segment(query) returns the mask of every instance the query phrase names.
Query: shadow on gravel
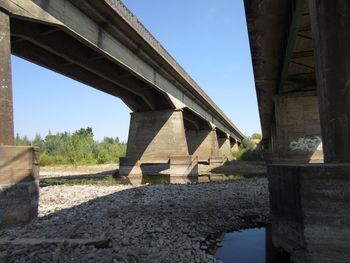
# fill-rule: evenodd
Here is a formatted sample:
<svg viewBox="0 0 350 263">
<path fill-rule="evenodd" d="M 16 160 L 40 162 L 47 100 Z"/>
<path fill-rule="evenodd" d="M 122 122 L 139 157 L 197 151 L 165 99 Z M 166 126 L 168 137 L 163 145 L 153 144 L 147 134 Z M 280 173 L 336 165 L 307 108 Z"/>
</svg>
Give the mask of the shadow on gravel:
<svg viewBox="0 0 350 263">
<path fill-rule="evenodd" d="M 188 185 L 148 185 L 136 187 L 126 186 L 113 188 L 114 192 L 79 204 L 84 197 L 85 191 L 91 194 L 99 189 L 94 186 L 74 186 L 69 189 L 59 186 L 47 190 L 43 202 L 46 207 L 52 206 L 52 211 L 56 211 L 35 220 L 30 225 L 11 229 L 0 232 L 0 262 L 216 262 L 206 251 L 207 237 L 214 234 L 237 230 L 243 227 L 254 227 L 258 225 L 266 224 L 268 216 L 268 200 L 267 185 L 264 179 L 231 182 Z M 61 204 L 67 202 L 74 206 L 57 211 Z"/>
<path fill-rule="evenodd" d="M 235 176 L 243 178 L 241 179 L 250 178 L 257 178 L 261 177 L 266 178 L 267 176 L 266 163 L 264 162 L 250 161 L 252 162 L 243 161 L 239 161 L 233 160 L 235 161 L 227 161 L 224 165 L 217 167 L 214 168 L 209 171 L 212 174 L 222 174 L 228 176 Z"/>
</svg>

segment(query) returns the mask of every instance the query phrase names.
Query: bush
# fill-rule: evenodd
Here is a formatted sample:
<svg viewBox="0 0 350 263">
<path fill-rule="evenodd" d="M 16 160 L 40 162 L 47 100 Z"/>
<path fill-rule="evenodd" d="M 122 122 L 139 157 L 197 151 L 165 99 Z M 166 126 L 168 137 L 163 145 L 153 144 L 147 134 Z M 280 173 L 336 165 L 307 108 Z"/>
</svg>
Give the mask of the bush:
<svg viewBox="0 0 350 263">
<path fill-rule="evenodd" d="M 257 133 L 253 133 L 251 137 L 247 137 L 243 139 L 242 143 L 241 148 L 234 152 L 233 151 L 233 155 L 234 159 L 238 160 L 249 161 L 257 161 L 262 160 L 262 159 L 254 141 L 252 140 L 256 140 L 261 139 L 261 135 Z"/>
<path fill-rule="evenodd" d="M 105 137 L 102 142 L 94 141 L 92 129 L 88 127 L 87 129 L 82 128 L 76 131 L 72 134 L 68 133 L 69 132 L 58 133 L 54 135 L 50 132 L 48 134 L 43 140 L 39 134 L 36 135 L 34 140 L 30 141 L 26 136 L 20 137 L 17 133 L 16 140 L 16 145 L 31 145 L 40 147 L 40 163 L 42 166 L 71 164 L 75 165 L 94 164 L 115 163 L 119 162 L 119 157 L 125 156 L 126 148 L 126 143 L 120 142 L 118 138 Z"/>
</svg>

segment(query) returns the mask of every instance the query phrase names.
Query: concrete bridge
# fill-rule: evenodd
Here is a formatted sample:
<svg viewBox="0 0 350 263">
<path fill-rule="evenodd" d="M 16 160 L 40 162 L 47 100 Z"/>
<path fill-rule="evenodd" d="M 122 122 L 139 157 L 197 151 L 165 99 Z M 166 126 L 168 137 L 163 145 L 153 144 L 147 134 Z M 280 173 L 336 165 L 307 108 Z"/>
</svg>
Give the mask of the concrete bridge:
<svg viewBox="0 0 350 263">
<path fill-rule="evenodd" d="M 14 146 L 13 111 L 10 56 L 11 53 L 105 92 L 120 98 L 132 111 L 126 158 L 120 159 L 120 174 L 128 176 L 142 175 L 141 165 L 147 164 L 170 163 L 170 175 L 190 176 L 198 174 L 198 162 L 219 163 L 231 158 L 233 148 L 238 146 L 243 138 L 242 134 L 236 127 L 183 69 L 125 6 L 118 0 L 0 0 L 0 182 L 1 187 L 0 206 L 0 225 L 4 225 L 27 221 L 34 217 L 37 212 L 39 149 Z M 112 121 L 118 116 L 110 116 Z"/>
<path fill-rule="evenodd" d="M 346 0 L 331 1 L 327 0 L 245 0 L 245 6 L 260 115 L 266 159 L 269 163 L 268 172 L 271 208 L 273 241 L 276 247 L 281 247 L 290 253 L 294 262 L 350 262 L 350 218 L 349 207 L 350 193 L 349 189 L 350 161 L 350 54 L 349 50 L 350 42 L 350 2 Z"/>
</svg>

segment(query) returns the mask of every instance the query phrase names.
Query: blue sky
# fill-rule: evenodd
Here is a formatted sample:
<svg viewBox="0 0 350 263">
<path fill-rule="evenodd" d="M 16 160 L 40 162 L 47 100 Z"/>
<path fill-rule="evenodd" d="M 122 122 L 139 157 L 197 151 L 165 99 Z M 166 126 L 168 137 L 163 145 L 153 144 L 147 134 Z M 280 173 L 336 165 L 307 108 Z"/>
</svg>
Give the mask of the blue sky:
<svg viewBox="0 0 350 263">
<path fill-rule="evenodd" d="M 244 12 L 243 1 L 224 0 L 212 1 L 207 0 L 175 1 L 153 0 L 151 5 L 149 1 L 123 0 L 127 6 L 163 45 L 244 134 L 249 135 L 255 132 L 260 132 L 260 124 L 258 114 L 247 32 Z M 92 127 L 95 135 L 95 139 L 101 139 L 105 136 L 119 137 L 123 141 L 127 141 L 130 115 L 130 111 L 121 100 L 18 58 L 12 57 L 14 101 L 15 132 L 33 138 L 37 132 L 44 136 L 50 129 L 53 133 L 67 131 L 73 131 L 82 127 Z"/>
</svg>

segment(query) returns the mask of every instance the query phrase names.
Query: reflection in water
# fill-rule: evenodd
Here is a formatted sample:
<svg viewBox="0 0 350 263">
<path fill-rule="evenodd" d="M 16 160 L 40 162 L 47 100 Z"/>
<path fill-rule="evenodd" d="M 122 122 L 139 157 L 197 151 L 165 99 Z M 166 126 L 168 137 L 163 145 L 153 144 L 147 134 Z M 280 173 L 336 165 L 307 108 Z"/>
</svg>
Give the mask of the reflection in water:
<svg viewBox="0 0 350 263">
<path fill-rule="evenodd" d="M 288 255 L 280 251 L 278 251 L 272 246 L 270 234 L 271 235 L 270 227 L 266 228 L 255 228 L 232 232 L 225 234 L 222 242 L 222 246 L 217 249 L 215 253 L 215 257 L 219 259 L 224 263 L 228 263 L 232 262 L 239 263 L 286 263 L 290 262 Z"/>
<path fill-rule="evenodd" d="M 238 180 L 246 178 L 261 177 L 264 175 L 258 174 L 251 174 L 243 176 L 239 175 L 210 174 L 208 175 L 202 175 L 195 177 L 183 177 L 179 176 L 161 175 L 145 175 L 141 177 L 119 177 L 115 178 L 117 184 L 130 184 L 134 185 L 151 184 L 183 184 L 202 183 L 217 182 L 234 180 Z"/>
<path fill-rule="evenodd" d="M 256 177 L 256 178 L 266 176 L 263 174 L 256 174 L 234 175 L 226 175 L 216 174 L 202 175 L 195 177 L 188 177 L 172 176 L 165 174 L 159 175 L 146 175 L 138 177 L 123 177 L 119 176 L 102 174 L 97 176 L 85 175 L 58 177 L 44 178 L 40 179 L 40 187 L 43 187 L 51 185 L 116 185 L 129 185 L 160 184 L 164 185 L 169 184 L 181 184 L 204 183 L 237 180 Z"/>
</svg>

